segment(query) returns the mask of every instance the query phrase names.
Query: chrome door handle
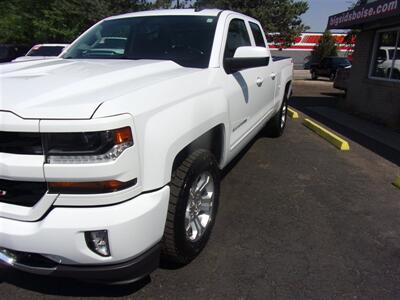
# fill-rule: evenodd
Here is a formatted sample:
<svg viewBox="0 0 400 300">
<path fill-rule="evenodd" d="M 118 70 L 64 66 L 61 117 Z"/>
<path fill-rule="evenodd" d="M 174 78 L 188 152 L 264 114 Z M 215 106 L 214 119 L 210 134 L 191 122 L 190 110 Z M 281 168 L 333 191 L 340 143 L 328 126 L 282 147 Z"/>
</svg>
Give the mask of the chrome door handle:
<svg viewBox="0 0 400 300">
<path fill-rule="evenodd" d="M 257 86 L 261 87 L 264 81 L 264 79 L 260 77 L 258 77 L 256 81 L 257 85 Z"/>
<path fill-rule="evenodd" d="M 272 79 L 273 80 L 277 79 L 276 78 L 276 74 L 275 73 L 271 73 L 270 76 Z"/>
</svg>

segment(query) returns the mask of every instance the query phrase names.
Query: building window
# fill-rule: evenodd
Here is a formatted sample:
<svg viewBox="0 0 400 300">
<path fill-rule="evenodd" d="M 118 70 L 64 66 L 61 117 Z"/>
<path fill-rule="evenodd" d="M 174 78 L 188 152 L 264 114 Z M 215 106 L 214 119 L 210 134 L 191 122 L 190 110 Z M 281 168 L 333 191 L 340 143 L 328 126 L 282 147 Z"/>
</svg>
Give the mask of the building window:
<svg viewBox="0 0 400 300">
<path fill-rule="evenodd" d="M 395 30 L 390 30 L 382 31 L 378 32 L 376 37 L 374 51 L 374 55 L 373 60 L 371 65 L 371 69 L 370 76 L 377 79 L 395 81 L 400 81 L 400 28 Z"/>
</svg>

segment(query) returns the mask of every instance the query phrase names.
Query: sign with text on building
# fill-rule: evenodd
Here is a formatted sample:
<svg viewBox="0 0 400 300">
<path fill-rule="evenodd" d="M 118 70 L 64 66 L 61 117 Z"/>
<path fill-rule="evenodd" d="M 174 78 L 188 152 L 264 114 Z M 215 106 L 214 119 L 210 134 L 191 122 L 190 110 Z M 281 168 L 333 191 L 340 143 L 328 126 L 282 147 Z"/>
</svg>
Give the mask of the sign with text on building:
<svg viewBox="0 0 400 300">
<path fill-rule="evenodd" d="M 329 18 L 328 25 L 327 29 L 348 29 L 353 27 L 356 25 L 370 22 L 375 20 L 382 19 L 391 16 L 400 15 L 400 0 L 380 0 L 365 5 L 359 6 L 351 10 L 334 15 Z"/>
</svg>

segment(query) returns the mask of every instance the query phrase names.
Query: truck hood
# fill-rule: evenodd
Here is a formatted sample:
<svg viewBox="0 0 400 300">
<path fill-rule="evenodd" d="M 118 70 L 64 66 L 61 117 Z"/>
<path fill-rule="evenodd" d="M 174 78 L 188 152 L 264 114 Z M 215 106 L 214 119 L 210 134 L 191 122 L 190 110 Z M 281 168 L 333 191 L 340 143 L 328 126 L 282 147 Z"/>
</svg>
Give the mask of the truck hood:
<svg viewBox="0 0 400 300">
<path fill-rule="evenodd" d="M 56 56 L 22 56 L 13 60 L 12 62 L 32 61 L 37 60 L 54 59 L 58 57 Z"/>
<path fill-rule="evenodd" d="M 51 59 L 53 60 L 21 62 L 0 65 L 0 111 L 10 111 L 23 118 L 36 119 L 89 119 L 102 103 L 131 92 L 157 83 L 161 81 L 184 75 L 197 70 L 184 68 L 171 61 L 131 60 L 77 60 Z"/>
</svg>

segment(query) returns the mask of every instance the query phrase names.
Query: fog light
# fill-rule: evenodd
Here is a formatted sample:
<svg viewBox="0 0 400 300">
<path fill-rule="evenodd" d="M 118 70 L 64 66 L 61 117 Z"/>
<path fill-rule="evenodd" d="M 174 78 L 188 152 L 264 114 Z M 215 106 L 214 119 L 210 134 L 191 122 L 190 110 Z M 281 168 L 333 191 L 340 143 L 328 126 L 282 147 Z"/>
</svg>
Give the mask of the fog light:
<svg viewBox="0 0 400 300">
<path fill-rule="evenodd" d="M 108 238 L 108 234 L 107 230 L 101 230 L 99 231 L 95 231 L 85 232 L 85 235 L 86 243 L 90 250 L 91 250 L 97 254 L 104 257 L 108 257 L 111 255 L 110 251 Z"/>
<path fill-rule="evenodd" d="M 0 260 L 9 265 L 13 265 L 17 260 L 17 256 L 12 252 L 6 249 L 2 248 L 0 248 Z"/>
</svg>

